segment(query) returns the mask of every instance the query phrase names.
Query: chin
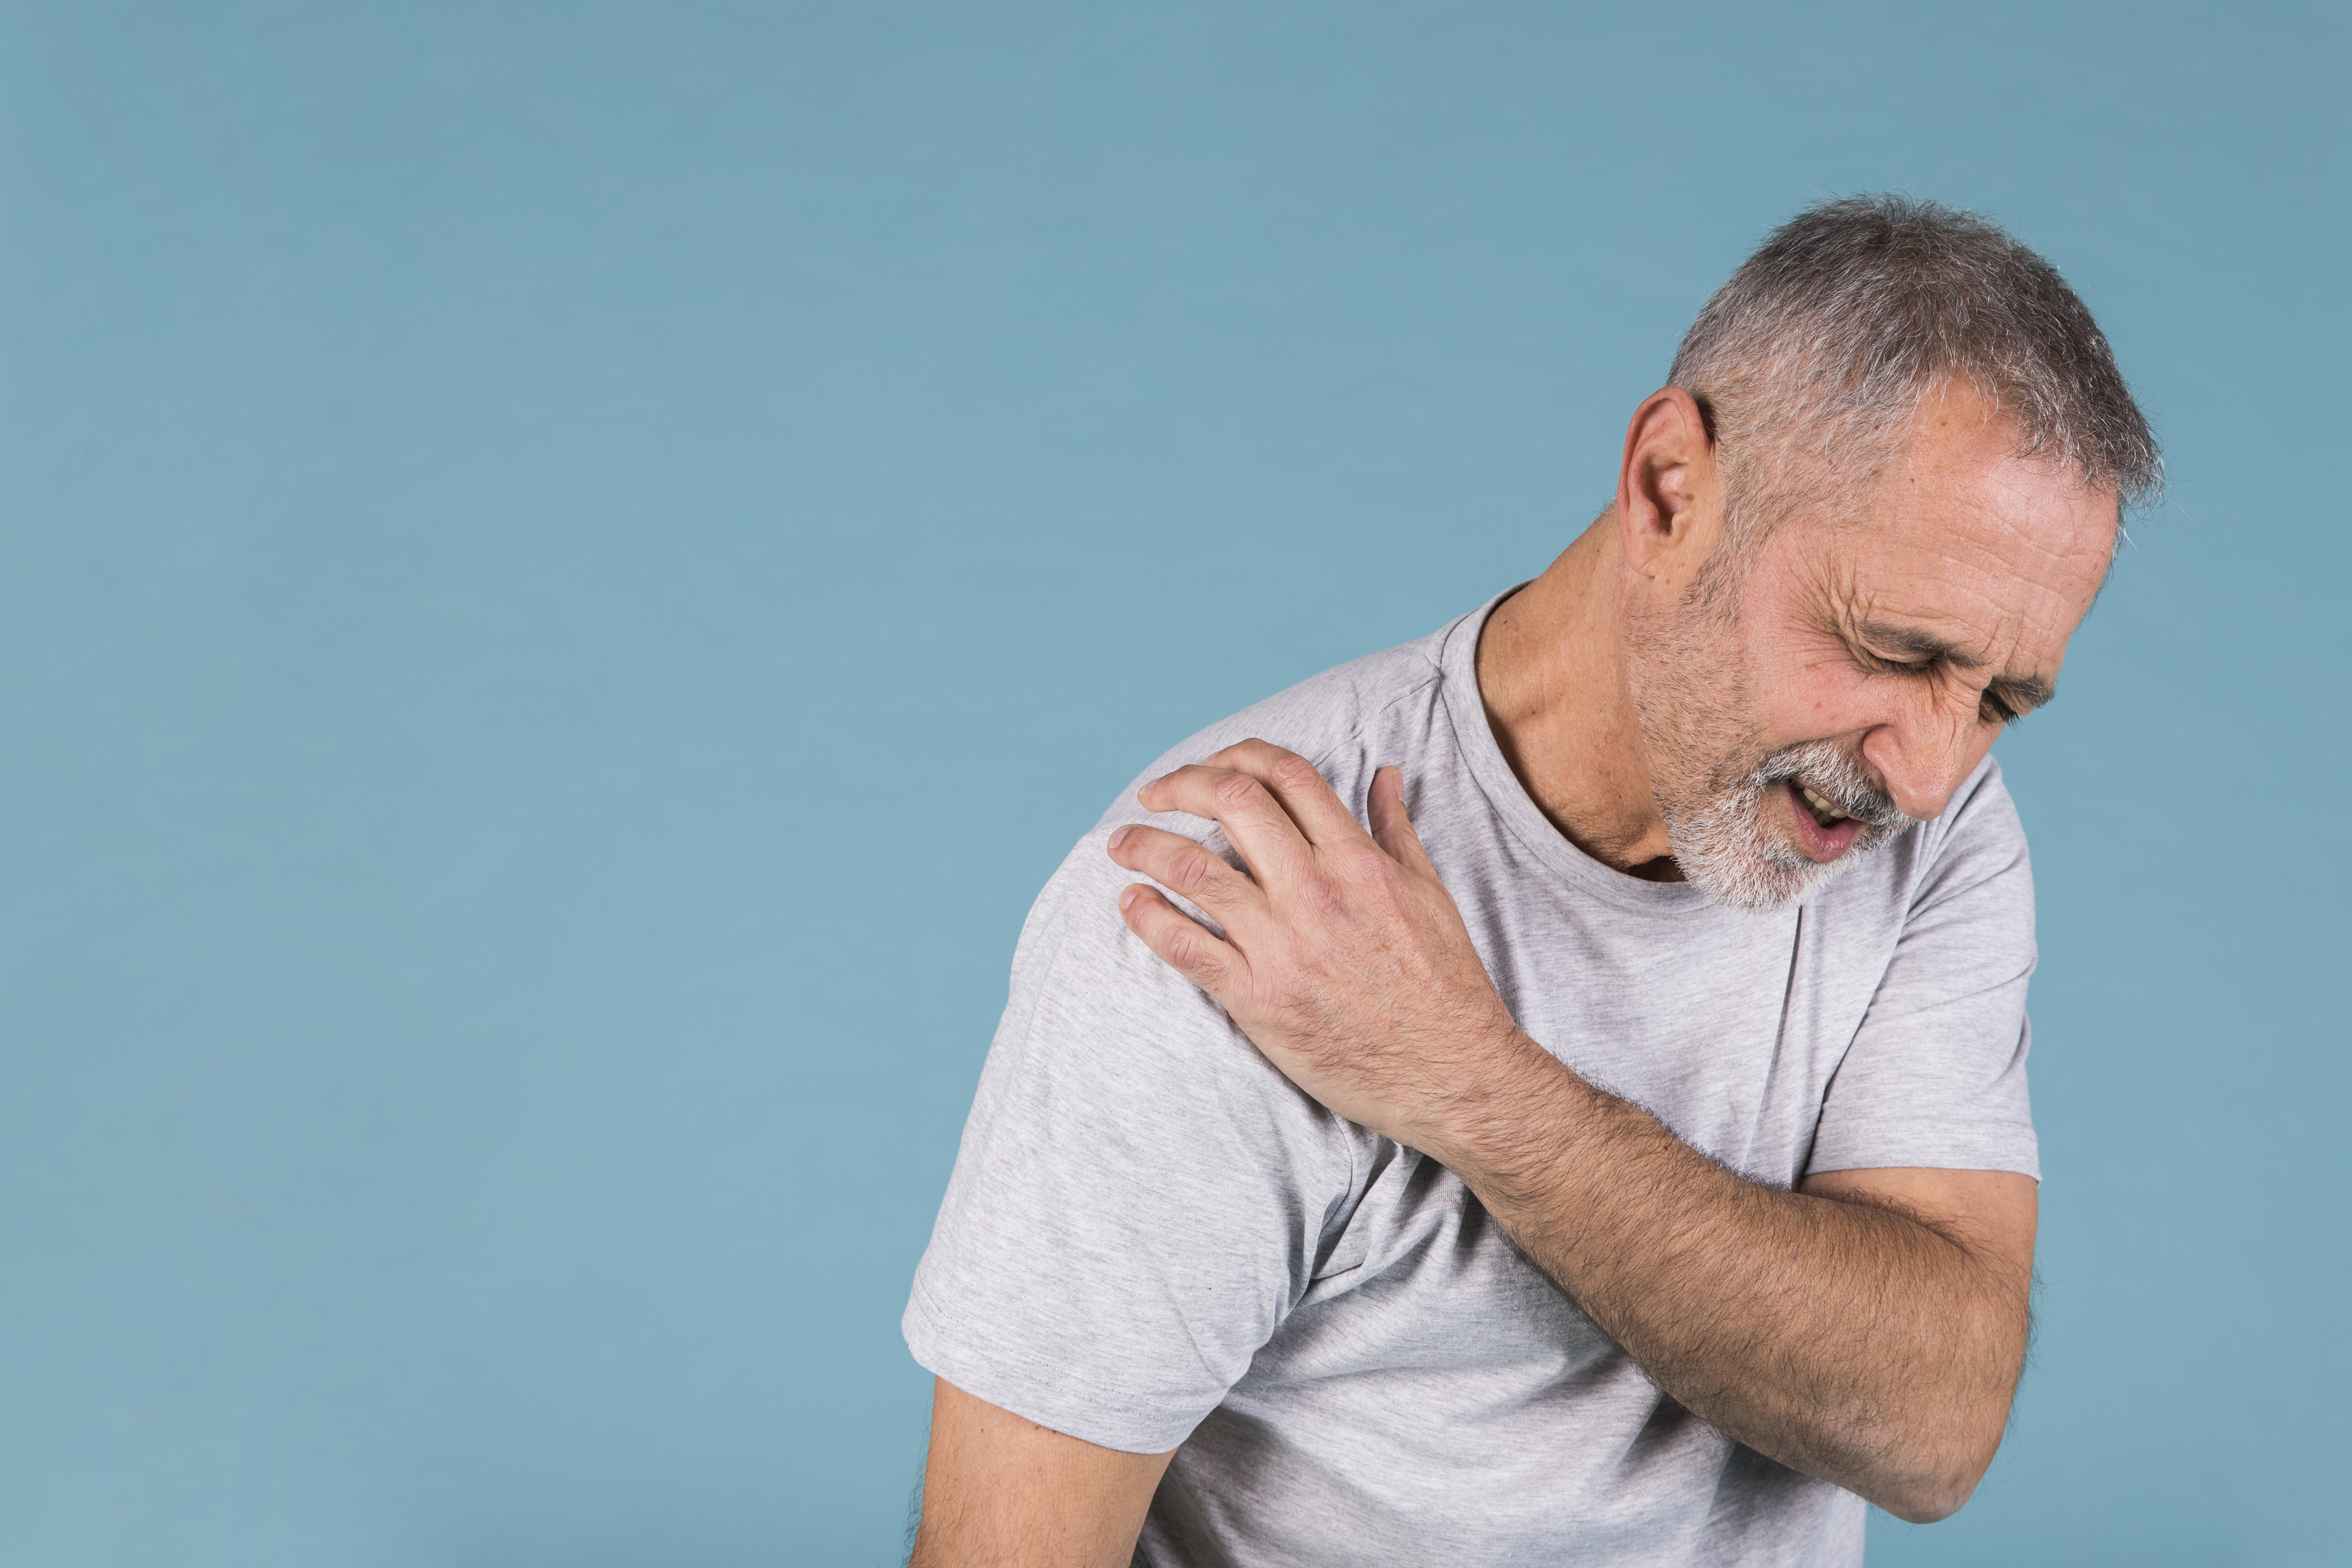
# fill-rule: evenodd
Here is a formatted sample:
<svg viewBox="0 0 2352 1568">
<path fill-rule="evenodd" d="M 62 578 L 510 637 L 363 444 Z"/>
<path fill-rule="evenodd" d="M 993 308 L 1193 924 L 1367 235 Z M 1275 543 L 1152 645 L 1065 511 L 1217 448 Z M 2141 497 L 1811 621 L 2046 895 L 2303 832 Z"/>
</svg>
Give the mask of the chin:
<svg viewBox="0 0 2352 1568">
<path fill-rule="evenodd" d="M 1748 801 L 1745 810 L 1712 808 L 1688 823 L 1669 824 L 1675 858 L 1685 879 L 1717 905 L 1750 913 L 1770 913 L 1801 905 L 1892 838 L 1898 829 L 1869 826 L 1833 861 L 1815 861 L 1791 844 L 1773 840 L 1762 828 L 1762 801 Z"/>
<path fill-rule="evenodd" d="M 1690 860 L 1676 857 L 1685 878 L 1715 904 L 1748 913 L 1769 914 L 1803 904 L 1833 879 L 1852 858 L 1851 854 L 1829 864 L 1808 862 L 1801 868 L 1766 865 L 1695 867 Z"/>
</svg>

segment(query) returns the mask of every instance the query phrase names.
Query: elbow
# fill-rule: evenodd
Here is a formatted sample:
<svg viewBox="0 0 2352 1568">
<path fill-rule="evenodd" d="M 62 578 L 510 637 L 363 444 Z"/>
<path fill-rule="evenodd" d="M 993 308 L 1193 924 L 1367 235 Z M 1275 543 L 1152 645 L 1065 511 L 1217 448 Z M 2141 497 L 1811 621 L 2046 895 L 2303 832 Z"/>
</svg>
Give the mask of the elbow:
<svg viewBox="0 0 2352 1568">
<path fill-rule="evenodd" d="M 1972 1479 L 1963 1484 L 1940 1486 L 1915 1483 L 1891 1489 L 1868 1500 L 1896 1518 L 1912 1524 L 1937 1523 L 1959 1510 L 1972 1494 L 1976 1484 Z"/>
<path fill-rule="evenodd" d="M 1969 1500 L 1990 1465 L 2000 1436 L 1996 1432 L 1990 1441 L 1972 1441 L 1963 1445 L 1922 1446 L 1925 1450 L 1864 1493 L 1867 1500 L 1910 1524 L 1936 1523 L 1955 1514 Z"/>
<path fill-rule="evenodd" d="M 1936 1523 L 1958 1512 L 1972 1498 L 2005 1437 L 2015 1387 L 2016 1362 L 2011 1361 L 1999 1383 L 1938 1400 L 1927 1400 L 1880 1428 L 1871 1487 L 1859 1489 L 1868 1501 L 1911 1524 Z"/>
</svg>

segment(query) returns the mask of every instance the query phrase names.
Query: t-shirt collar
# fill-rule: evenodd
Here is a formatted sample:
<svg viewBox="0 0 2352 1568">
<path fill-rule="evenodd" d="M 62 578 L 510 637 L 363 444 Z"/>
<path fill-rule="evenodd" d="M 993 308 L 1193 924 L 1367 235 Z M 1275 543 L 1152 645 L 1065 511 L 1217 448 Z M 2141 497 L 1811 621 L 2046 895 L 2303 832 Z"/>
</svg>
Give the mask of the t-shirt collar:
<svg viewBox="0 0 2352 1568">
<path fill-rule="evenodd" d="M 1471 773 L 1506 828 L 1549 869 L 1579 889 L 1633 912 L 1668 914 L 1716 908 L 1700 889 L 1688 882 L 1654 882 L 1621 873 L 1582 851 L 1545 816 L 1512 771 L 1494 736 L 1476 681 L 1476 651 L 1482 629 L 1493 609 L 1526 583 L 1504 591 L 1439 634 L 1438 658 L 1445 708 L 1459 750 Z"/>
</svg>

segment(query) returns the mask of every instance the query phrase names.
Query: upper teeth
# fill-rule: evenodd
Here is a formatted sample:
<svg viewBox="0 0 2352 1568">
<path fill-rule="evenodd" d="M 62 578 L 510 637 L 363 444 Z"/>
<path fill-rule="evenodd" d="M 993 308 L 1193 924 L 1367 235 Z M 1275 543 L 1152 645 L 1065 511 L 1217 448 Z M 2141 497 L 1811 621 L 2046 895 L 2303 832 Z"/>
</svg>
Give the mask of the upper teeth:
<svg viewBox="0 0 2352 1568">
<path fill-rule="evenodd" d="M 1800 784 L 1800 790 L 1805 801 L 1818 814 L 1833 816 L 1842 815 L 1839 808 L 1807 786 Z"/>
</svg>

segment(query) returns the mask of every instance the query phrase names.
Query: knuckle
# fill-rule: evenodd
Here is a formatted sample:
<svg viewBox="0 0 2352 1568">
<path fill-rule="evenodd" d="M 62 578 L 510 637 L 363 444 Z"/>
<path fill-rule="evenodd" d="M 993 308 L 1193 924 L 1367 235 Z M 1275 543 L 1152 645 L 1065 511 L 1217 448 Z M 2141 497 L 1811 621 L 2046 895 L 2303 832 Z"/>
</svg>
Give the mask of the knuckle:
<svg viewBox="0 0 2352 1568">
<path fill-rule="evenodd" d="M 1315 877 L 1302 879 L 1299 891 L 1303 902 L 1323 922 L 1336 924 L 1345 923 L 1352 914 L 1351 900 L 1343 888 L 1326 878 Z"/>
<path fill-rule="evenodd" d="M 1188 893 L 1198 890 L 1209 885 L 1223 863 L 1199 845 L 1192 845 L 1176 855 L 1169 866 L 1171 885 Z"/>
<path fill-rule="evenodd" d="M 1218 779 L 1213 787 L 1213 794 L 1220 804 L 1234 807 L 1244 806 L 1251 804 L 1263 794 L 1262 786 L 1255 779 L 1244 773 L 1228 773 Z"/>
<path fill-rule="evenodd" d="M 1189 973 L 1204 978 L 1213 977 L 1220 969 L 1205 934 L 1187 922 L 1188 929 L 1171 933 L 1167 945 L 1168 959 L 1172 965 Z"/>
<path fill-rule="evenodd" d="M 1277 782 L 1294 788 L 1304 787 L 1320 782 L 1320 774 L 1306 759 L 1289 752 L 1276 752 L 1269 770 Z"/>
</svg>

